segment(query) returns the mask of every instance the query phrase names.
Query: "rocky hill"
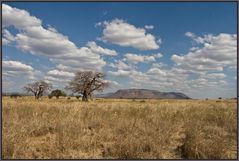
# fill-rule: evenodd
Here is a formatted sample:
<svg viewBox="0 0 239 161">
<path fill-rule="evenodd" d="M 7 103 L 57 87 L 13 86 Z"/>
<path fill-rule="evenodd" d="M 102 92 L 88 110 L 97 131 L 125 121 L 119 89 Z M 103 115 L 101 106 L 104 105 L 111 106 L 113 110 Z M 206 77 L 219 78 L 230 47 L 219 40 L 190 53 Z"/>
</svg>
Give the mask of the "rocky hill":
<svg viewBox="0 0 239 161">
<path fill-rule="evenodd" d="M 119 90 L 114 93 L 110 93 L 99 95 L 97 95 L 97 97 L 106 98 L 120 98 L 137 99 L 144 99 L 148 98 L 155 99 L 189 99 L 191 98 L 182 93 L 176 92 L 160 92 L 156 90 L 142 89 L 123 89 Z"/>
</svg>

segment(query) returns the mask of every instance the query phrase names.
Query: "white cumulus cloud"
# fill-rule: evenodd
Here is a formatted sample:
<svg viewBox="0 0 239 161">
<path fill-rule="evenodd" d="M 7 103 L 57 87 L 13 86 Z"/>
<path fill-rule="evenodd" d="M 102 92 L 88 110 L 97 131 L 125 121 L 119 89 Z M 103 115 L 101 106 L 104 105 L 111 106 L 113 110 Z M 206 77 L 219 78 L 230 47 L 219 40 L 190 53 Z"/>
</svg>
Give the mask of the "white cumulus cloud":
<svg viewBox="0 0 239 161">
<path fill-rule="evenodd" d="M 154 29 L 154 26 L 152 25 L 145 25 L 145 28 L 148 29 Z"/>
<path fill-rule="evenodd" d="M 123 20 L 117 19 L 115 19 L 110 22 L 106 21 L 103 23 L 104 27 L 103 31 L 103 35 L 101 38 L 101 40 L 122 46 L 127 47 L 132 47 L 141 50 L 148 50 L 159 49 L 159 45 L 157 43 L 155 38 L 152 34 L 148 33 L 145 32 L 147 31 L 143 28 L 138 28 L 131 24 L 130 24 Z"/>
<path fill-rule="evenodd" d="M 30 53 L 34 55 L 42 55 L 48 57 L 52 62 L 66 66 L 68 66 L 75 70 L 102 70 L 102 68 L 106 63 L 101 57 L 98 52 L 105 52 L 109 54 L 115 54 L 114 51 L 109 50 L 98 47 L 94 51 L 87 47 L 82 47 L 78 48 L 72 41 L 70 41 L 68 37 L 58 32 L 54 27 L 48 26 L 48 28 L 44 28 L 40 19 L 30 15 L 27 11 L 11 7 L 11 6 L 4 4 L 2 13 L 3 21 L 3 25 L 4 29 L 10 26 L 14 26 L 18 31 L 14 39 L 16 43 L 17 48 L 27 53 Z"/>
<path fill-rule="evenodd" d="M 126 61 L 131 63 L 136 64 L 140 62 L 152 62 L 157 60 L 155 59 L 162 57 L 162 54 L 158 53 L 159 54 L 149 55 L 140 55 L 129 53 L 128 52 L 125 56 L 126 60 L 125 58 Z"/>
<path fill-rule="evenodd" d="M 10 44 L 10 43 L 15 41 L 15 37 L 6 29 L 3 29 L 2 32 L 3 36 L 2 34 L 2 41 L 3 45 L 7 45 Z"/>
<path fill-rule="evenodd" d="M 94 41 L 90 41 L 92 42 L 88 42 L 87 45 L 90 49 L 92 52 L 102 54 L 102 55 L 115 56 L 117 55 L 117 52 L 115 50 L 111 50 L 106 48 L 102 48 L 102 47 L 97 45 Z"/>
<path fill-rule="evenodd" d="M 11 6 L 4 4 L 2 4 L 2 23 L 3 27 L 7 27 L 13 25 L 17 28 L 19 29 L 31 27 L 38 26 L 42 25 L 41 24 L 41 20 L 40 20 L 35 17 L 30 15 L 27 11 L 16 8 L 12 8 Z"/>
<path fill-rule="evenodd" d="M 196 37 L 193 33 L 187 35 L 194 35 L 193 38 L 194 39 L 199 41 L 196 41 L 202 45 L 202 47 L 197 47 L 190 51 L 186 54 L 181 56 L 174 54 L 171 58 L 176 64 L 179 67 L 185 69 L 189 69 L 201 71 L 223 71 L 225 66 L 226 67 L 233 67 L 236 65 L 237 49 L 237 38 L 236 34 L 230 34 L 222 33 L 217 35 L 213 35 L 209 34 L 202 37 Z"/>
<path fill-rule="evenodd" d="M 40 71 L 36 70 L 31 66 L 19 61 L 9 60 L 3 60 L 2 63 L 2 75 L 3 91 L 8 91 L 12 90 L 15 91 L 21 91 L 24 85 L 28 82 L 34 81 L 40 77 L 41 73 Z"/>
</svg>

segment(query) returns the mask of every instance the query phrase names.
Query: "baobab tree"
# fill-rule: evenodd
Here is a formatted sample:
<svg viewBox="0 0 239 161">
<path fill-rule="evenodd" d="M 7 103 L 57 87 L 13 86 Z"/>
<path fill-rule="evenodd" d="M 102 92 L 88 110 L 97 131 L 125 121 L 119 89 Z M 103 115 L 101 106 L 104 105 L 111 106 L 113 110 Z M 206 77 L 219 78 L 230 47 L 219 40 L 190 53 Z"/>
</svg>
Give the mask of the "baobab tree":
<svg viewBox="0 0 239 161">
<path fill-rule="evenodd" d="M 30 83 L 24 86 L 24 90 L 28 93 L 33 93 L 35 97 L 35 99 L 38 99 L 45 93 L 50 89 L 51 89 L 51 85 L 47 83 L 44 81 L 37 81 L 39 82 L 31 83 Z"/>
<path fill-rule="evenodd" d="M 104 80 L 105 76 L 106 75 L 100 72 L 86 71 L 82 72 L 78 72 L 76 73 L 74 78 L 73 79 L 66 88 L 67 89 L 71 90 L 73 93 L 77 93 L 82 94 L 82 101 L 88 101 L 91 96 L 92 96 L 94 91 L 103 91 L 103 89 L 109 86 L 108 82 Z"/>
</svg>

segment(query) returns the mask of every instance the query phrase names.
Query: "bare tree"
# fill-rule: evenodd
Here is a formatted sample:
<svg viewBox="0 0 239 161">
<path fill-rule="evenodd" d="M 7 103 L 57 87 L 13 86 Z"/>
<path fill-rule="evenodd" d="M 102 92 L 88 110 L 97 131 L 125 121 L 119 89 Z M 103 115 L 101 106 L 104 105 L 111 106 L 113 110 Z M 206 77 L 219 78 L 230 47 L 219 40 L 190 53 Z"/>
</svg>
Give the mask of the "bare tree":
<svg viewBox="0 0 239 161">
<path fill-rule="evenodd" d="M 38 99 L 45 93 L 50 89 L 51 89 L 51 85 L 47 83 L 44 81 L 39 81 L 37 82 L 28 84 L 24 86 L 24 90 L 28 92 L 29 93 L 33 93 L 35 97 L 35 99 Z"/>
<path fill-rule="evenodd" d="M 93 91 L 104 91 L 102 90 L 110 85 L 104 80 L 105 76 L 104 74 L 100 72 L 86 71 L 84 72 L 78 72 L 76 73 L 74 78 L 73 79 L 66 88 L 67 89 L 71 90 L 74 93 L 78 93 L 82 94 L 82 101 L 88 101 L 91 96 L 93 95 Z"/>
</svg>

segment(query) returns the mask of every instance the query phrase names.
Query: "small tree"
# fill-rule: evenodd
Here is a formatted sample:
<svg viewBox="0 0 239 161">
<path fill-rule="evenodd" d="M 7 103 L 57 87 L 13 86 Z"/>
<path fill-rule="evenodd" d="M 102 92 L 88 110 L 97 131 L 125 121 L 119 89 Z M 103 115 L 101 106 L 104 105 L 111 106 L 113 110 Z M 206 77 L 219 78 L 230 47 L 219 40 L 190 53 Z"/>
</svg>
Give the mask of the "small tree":
<svg viewBox="0 0 239 161">
<path fill-rule="evenodd" d="M 54 90 L 53 90 L 50 95 L 53 97 L 55 96 L 57 99 L 61 96 L 66 96 L 66 94 L 62 91 L 58 89 Z"/>
<path fill-rule="evenodd" d="M 70 82 L 68 87 L 65 88 L 68 89 L 72 91 L 73 93 L 77 93 L 82 94 L 82 101 L 88 101 L 90 97 L 91 98 L 93 91 L 103 91 L 104 88 L 108 87 L 109 84 L 104 80 L 105 76 L 104 74 L 100 72 L 87 71 L 83 72 L 77 72 L 75 75 L 75 76 L 71 82 Z"/>
<path fill-rule="evenodd" d="M 25 86 L 24 85 L 24 90 L 29 93 L 33 93 L 35 97 L 35 99 L 38 99 L 50 89 L 51 89 L 51 85 L 47 83 L 44 81 L 37 81 L 39 82 L 31 83 L 30 83 Z"/>
</svg>

